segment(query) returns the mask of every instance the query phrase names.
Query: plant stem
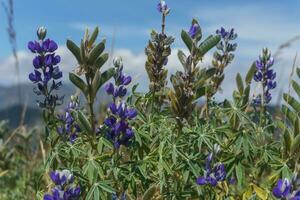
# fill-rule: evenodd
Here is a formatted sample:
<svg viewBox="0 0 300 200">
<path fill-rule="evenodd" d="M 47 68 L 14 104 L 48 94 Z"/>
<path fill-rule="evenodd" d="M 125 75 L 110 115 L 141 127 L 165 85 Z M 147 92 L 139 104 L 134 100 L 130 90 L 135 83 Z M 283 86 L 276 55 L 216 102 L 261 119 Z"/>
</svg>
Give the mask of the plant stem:
<svg viewBox="0 0 300 200">
<path fill-rule="evenodd" d="M 93 134 L 92 132 L 94 139 L 96 138 L 95 125 L 95 116 L 93 108 L 94 101 L 93 92 L 92 88 L 91 81 L 90 77 L 87 74 L 86 76 L 86 80 L 88 87 L 88 96 L 87 98 L 89 110 L 90 117 L 90 121 L 92 128 Z"/>
</svg>

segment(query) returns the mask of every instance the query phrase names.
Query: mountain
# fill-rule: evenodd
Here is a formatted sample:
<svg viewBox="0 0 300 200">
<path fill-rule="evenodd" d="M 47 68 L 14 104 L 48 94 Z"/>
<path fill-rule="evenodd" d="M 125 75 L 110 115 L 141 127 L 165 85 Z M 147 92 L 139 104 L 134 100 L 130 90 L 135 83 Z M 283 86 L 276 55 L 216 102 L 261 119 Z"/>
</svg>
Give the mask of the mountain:
<svg viewBox="0 0 300 200">
<path fill-rule="evenodd" d="M 20 118 L 20 114 L 22 110 L 24 104 L 26 105 L 25 124 L 32 125 L 36 124 L 36 123 L 40 122 L 41 111 L 38 107 L 36 103 L 38 97 L 33 91 L 34 86 L 31 84 L 21 84 L 21 104 L 18 97 L 18 88 L 16 85 L 12 86 L 0 86 L 0 120 L 8 120 L 11 128 L 15 127 L 18 125 Z M 76 92 L 76 88 L 71 84 L 64 84 L 59 91 L 58 94 L 64 96 L 64 104 L 58 107 L 58 111 L 62 111 L 70 99 L 70 96 Z M 106 104 L 111 101 L 111 97 L 105 94 L 103 87 L 98 93 L 95 105 L 98 109 L 102 105 Z M 83 102 L 85 102 L 83 95 L 80 95 L 81 106 L 84 106 Z"/>
</svg>

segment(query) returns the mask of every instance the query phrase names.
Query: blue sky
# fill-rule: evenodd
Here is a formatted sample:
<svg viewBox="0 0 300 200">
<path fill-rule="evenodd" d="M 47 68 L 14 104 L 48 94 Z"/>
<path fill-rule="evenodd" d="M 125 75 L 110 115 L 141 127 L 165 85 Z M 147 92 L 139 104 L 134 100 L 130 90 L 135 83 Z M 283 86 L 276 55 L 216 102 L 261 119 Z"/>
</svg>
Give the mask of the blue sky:
<svg viewBox="0 0 300 200">
<path fill-rule="evenodd" d="M 102 32 L 101 36 L 106 36 L 109 49 L 114 34 L 115 38 L 115 54 L 123 56 L 124 63 L 129 65 L 128 72 L 135 73 L 140 77 L 144 77 L 143 70 L 144 57 L 143 52 L 151 29 L 159 29 L 161 17 L 156 10 L 157 0 L 111 0 L 107 1 L 101 0 L 15 0 L 15 24 L 17 32 L 17 41 L 20 52 L 21 66 L 24 72 L 23 77 L 27 77 L 26 73 L 30 70 L 30 55 L 26 50 L 27 42 L 35 38 L 36 28 L 41 25 L 46 26 L 50 37 L 56 40 L 61 45 L 61 53 L 67 57 L 64 65 L 70 65 L 72 62 L 64 47 L 66 39 L 70 38 L 78 42 L 83 33 L 85 27 L 99 25 Z M 236 72 L 244 73 L 252 61 L 256 59 L 262 47 L 268 47 L 274 52 L 281 43 L 295 36 L 300 34 L 300 0 L 254 0 L 250 1 L 234 0 L 229 1 L 221 0 L 208 1 L 196 0 L 168 0 L 168 4 L 171 9 L 171 13 L 167 20 L 167 32 L 176 37 L 173 54 L 174 61 L 170 63 L 171 72 L 181 68 L 176 59 L 176 49 L 184 47 L 179 35 L 182 28 L 188 29 L 192 18 L 198 19 L 205 35 L 212 33 L 221 26 L 228 28 L 234 27 L 239 36 L 238 40 L 238 48 L 235 60 L 227 71 L 227 80 L 232 80 L 228 83 L 232 89 L 235 85 L 233 80 Z M 0 36 L 1 40 L 0 57 L 0 78 L 6 73 L 13 73 L 13 66 L 10 66 L 10 48 L 7 38 L 6 28 L 7 24 L 3 8 L 0 12 Z M 279 71 L 280 79 L 284 82 L 289 73 L 287 69 L 291 69 L 291 64 L 300 44 L 299 41 L 283 53 L 275 68 Z M 10 84 L 15 82 L 10 82 L 1 80 L 0 84 Z M 71 66 L 63 66 L 67 71 Z"/>
</svg>

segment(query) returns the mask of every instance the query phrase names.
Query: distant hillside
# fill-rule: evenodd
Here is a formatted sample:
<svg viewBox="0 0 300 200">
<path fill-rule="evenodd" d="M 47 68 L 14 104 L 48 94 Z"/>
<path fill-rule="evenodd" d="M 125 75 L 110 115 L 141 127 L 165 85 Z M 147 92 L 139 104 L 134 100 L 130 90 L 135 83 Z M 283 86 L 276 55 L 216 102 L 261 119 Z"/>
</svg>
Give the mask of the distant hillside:
<svg viewBox="0 0 300 200">
<path fill-rule="evenodd" d="M 22 105 L 21 106 L 18 99 L 17 90 L 17 86 L 11 86 L 7 87 L 3 86 L 0 86 L 0 120 L 9 120 L 10 127 L 15 127 L 18 125 L 20 118 L 20 114 L 22 109 Z M 29 125 L 33 125 L 39 122 L 40 118 L 40 110 L 37 106 L 36 101 L 39 98 L 33 93 L 33 84 L 22 84 L 21 88 L 22 90 L 22 103 L 27 105 L 27 110 L 25 118 L 25 123 Z M 72 84 L 64 84 L 59 93 L 65 96 L 64 101 L 64 105 L 60 106 L 57 110 L 62 110 L 69 101 L 72 94 L 75 94 L 76 90 Z M 103 88 L 98 94 L 96 102 L 96 106 L 98 107 L 111 101 L 111 97 L 105 94 Z M 80 96 L 81 102 L 83 102 L 83 96 Z"/>
<path fill-rule="evenodd" d="M 22 106 L 20 105 L 16 105 L 0 111 L 0 121 L 3 120 L 7 120 L 8 122 L 9 127 L 14 128 L 18 126 L 20 121 L 20 114 L 22 110 Z M 37 125 L 41 122 L 40 120 L 41 114 L 40 110 L 36 108 L 37 109 L 31 108 L 27 108 L 25 115 L 24 122 L 27 126 L 32 126 Z"/>
</svg>

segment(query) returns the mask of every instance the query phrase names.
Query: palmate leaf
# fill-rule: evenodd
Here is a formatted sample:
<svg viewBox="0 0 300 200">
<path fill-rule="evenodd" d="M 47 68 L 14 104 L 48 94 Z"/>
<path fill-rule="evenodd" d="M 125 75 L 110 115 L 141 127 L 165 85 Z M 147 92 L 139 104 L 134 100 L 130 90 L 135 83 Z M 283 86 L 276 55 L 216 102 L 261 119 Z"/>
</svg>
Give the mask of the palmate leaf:
<svg viewBox="0 0 300 200">
<path fill-rule="evenodd" d="M 214 35 L 216 36 L 211 35 L 207 38 L 199 45 L 198 50 L 198 55 L 199 57 L 203 57 L 208 51 L 214 47 L 220 42 L 221 38 L 219 35 Z"/>
</svg>

